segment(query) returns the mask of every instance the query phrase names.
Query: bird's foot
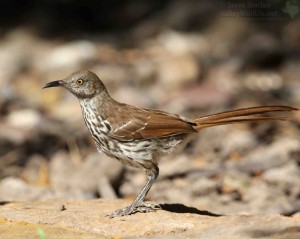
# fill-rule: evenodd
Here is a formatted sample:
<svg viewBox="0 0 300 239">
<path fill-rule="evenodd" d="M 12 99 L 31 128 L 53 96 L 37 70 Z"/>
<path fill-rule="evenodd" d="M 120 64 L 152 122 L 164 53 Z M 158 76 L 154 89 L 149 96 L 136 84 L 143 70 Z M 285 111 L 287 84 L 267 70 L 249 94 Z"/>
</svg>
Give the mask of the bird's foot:
<svg viewBox="0 0 300 239">
<path fill-rule="evenodd" d="M 160 205 L 154 203 L 148 202 L 143 202 L 140 206 L 136 208 L 136 212 L 146 213 L 148 212 L 152 212 L 158 210 L 162 209 L 161 208 Z"/>
<path fill-rule="evenodd" d="M 107 215 L 107 217 L 111 218 L 118 217 L 122 216 L 129 215 L 139 212 L 143 213 L 152 212 L 158 210 L 162 209 L 161 208 L 158 204 L 156 204 L 148 202 L 143 202 L 142 204 L 137 207 L 133 207 L 131 206 L 121 209 L 115 211 L 111 214 Z"/>
</svg>

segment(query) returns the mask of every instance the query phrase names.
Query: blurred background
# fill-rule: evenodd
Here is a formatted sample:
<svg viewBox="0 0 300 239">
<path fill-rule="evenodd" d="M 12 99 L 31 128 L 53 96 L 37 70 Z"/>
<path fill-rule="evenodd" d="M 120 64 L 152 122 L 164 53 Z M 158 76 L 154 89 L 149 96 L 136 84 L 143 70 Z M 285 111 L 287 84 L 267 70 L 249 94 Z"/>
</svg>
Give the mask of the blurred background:
<svg viewBox="0 0 300 239">
<path fill-rule="evenodd" d="M 79 104 L 75 97 L 63 89 L 55 88 L 42 90 L 42 86 L 49 81 L 62 79 L 72 72 L 84 69 L 93 71 L 102 79 L 115 99 L 139 107 L 155 108 L 192 117 L 243 107 L 267 105 L 288 105 L 300 108 L 300 2 L 294 0 L 246 1 L 229 0 L 217 1 L 191 0 L 101 0 L 97 1 L 85 0 L 2 0 L 0 4 L 0 201 L 63 199 L 125 198 L 134 199 L 146 181 L 144 172 L 123 166 L 117 161 L 97 152 L 93 141 L 84 125 Z M 289 216 L 300 213 L 300 113 L 295 111 L 290 122 L 278 122 L 243 124 L 205 129 L 181 151 L 160 161 L 160 176 L 147 198 L 160 203 L 178 203 L 215 213 L 227 214 L 278 213 Z"/>
</svg>

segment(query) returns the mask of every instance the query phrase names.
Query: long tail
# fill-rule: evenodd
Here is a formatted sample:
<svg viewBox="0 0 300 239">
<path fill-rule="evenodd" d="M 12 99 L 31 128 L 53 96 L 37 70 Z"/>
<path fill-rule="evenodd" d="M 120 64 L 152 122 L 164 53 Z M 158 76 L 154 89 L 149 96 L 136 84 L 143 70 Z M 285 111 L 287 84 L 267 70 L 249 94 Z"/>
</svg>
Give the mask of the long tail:
<svg viewBox="0 0 300 239">
<path fill-rule="evenodd" d="M 271 112 L 282 111 L 284 112 L 298 110 L 298 109 L 292 107 L 286 106 L 264 106 L 258 107 L 247 108 L 230 111 L 209 115 L 192 120 L 198 125 L 194 126 L 195 130 L 199 130 L 203 128 L 221 125 L 237 123 L 246 122 L 268 121 L 275 120 L 287 120 L 289 117 L 279 116 L 270 116 L 248 117 L 244 117 L 247 116 Z"/>
</svg>

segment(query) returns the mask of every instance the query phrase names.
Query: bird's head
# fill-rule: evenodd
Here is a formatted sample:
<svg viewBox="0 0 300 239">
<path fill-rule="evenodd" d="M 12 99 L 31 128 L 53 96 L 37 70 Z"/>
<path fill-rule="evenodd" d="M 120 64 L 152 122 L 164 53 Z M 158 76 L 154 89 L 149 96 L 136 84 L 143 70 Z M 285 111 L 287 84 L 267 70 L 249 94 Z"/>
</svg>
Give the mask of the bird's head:
<svg viewBox="0 0 300 239">
<path fill-rule="evenodd" d="M 65 88 L 72 93 L 78 98 L 81 99 L 93 98 L 94 96 L 103 92 L 107 92 L 106 88 L 103 83 L 98 77 L 95 73 L 88 71 L 79 71 L 71 74 L 69 76 L 62 80 L 54 81 L 48 83 L 42 88 L 56 87 L 61 86 Z"/>
</svg>

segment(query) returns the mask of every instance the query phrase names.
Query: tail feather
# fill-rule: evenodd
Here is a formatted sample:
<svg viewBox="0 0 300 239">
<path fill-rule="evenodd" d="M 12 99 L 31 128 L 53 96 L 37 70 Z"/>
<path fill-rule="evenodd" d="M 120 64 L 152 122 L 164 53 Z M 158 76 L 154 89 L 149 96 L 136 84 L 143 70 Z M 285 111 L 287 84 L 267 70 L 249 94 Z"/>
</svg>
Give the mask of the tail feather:
<svg viewBox="0 0 300 239">
<path fill-rule="evenodd" d="M 198 118 L 193 120 L 197 125 L 193 127 L 197 130 L 199 130 L 203 128 L 221 125 L 237 123 L 248 122 L 259 122 L 263 121 L 284 120 L 288 120 L 288 117 L 284 117 L 278 116 L 271 117 L 267 116 L 263 117 L 244 117 L 247 116 L 271 112 L 274 112 L 283 111 L 281 112 L 297 110 L 297 109 L 292 107 L 286 106 L 263 106 L 261 107 L 255 107 L 236 110 L 219 113 Z"/>
</svg>

